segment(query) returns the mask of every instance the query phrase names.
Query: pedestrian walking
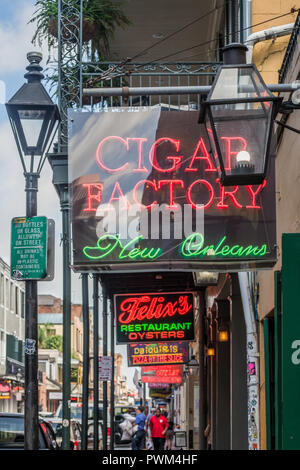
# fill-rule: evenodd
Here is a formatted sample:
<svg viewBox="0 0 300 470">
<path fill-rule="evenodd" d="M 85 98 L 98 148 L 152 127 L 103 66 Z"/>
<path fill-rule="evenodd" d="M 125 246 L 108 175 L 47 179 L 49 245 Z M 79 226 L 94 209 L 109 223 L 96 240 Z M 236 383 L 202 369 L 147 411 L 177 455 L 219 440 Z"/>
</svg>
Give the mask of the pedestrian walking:
<svg viewBox="0 0 300 470">
<path fill-rule="evenodd" d="M 145 432 L 146 430 L 146 450 L 153 450 L 153 442 L 151 438 L 151 432 L 149 424 L 150 424 L 150 420 L 155 414 L 155 408 L 151 408 L 151 409 L 146 417 Z"/>
<path fill-rule="evenodd" d="M 210 419 L 208 419 L 208 423 L 204 431 L 204 437 L 208 438 L 207 439 L 207 450 L 211 450 L 212 446 L 211 437 L 211 424 Z"/>
<path fill-rule="evenodd" d="M 144 413 L 144 407 L 140 405 L 137 409 L 137 415 L 134 422 L 132 424 L 133 426 L 137 426 L 138 428 L 136 432 L 132 438 L 132 450 L 143 450 L 143 442 L 145 434 L 145 427 L 146 417 Z"/>
<path fill-rule="evenodd" d="M 154 448 L 155 451 L 164 450 L 164 447 L 166 439 L 166 433 L 169 426 L 168 420 L 161 414 L 161 412 L 160 408 L 157 408 L 157 409 L 154 416 L 152 416 L 150 420 L 149 425 L 151 432 L 151 436 Z"/>
<path fill-rule="evenodd" d="M 166 432 L 166 441 L 165 450 L 171 450 L 172 448 L 174 433 L 174 423 L 171 418 L 170 420 L 169 418 L 168 424 L 168 428 Z"/>
</svg>

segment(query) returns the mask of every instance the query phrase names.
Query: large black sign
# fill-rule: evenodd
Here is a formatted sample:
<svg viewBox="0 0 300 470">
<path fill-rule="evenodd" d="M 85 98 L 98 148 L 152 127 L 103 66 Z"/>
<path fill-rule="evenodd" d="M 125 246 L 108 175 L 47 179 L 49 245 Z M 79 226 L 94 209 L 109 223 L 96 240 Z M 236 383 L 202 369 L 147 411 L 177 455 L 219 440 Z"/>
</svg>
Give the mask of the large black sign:
<svg viewBox="0 0 300 470">
<path fill-rule="evenodd" d="M 69 174 L 71 191 L 73 240 L 73 268 L 80 271 L 123 270 L 137 271 L 156 270 L 191 270 L 230 271 L 273 266 L 276 261 L 276 244 L 274 172 L 273 157 L 266 180 L 259 186 L 222 187 L 218 179 L 214 156 L 207 152 L 209 148 L 204 130 L 198 123 L 198 112 L 162 111 L 158 108 L 117 108 L 106 112 L 94 113 L 70 112 L 70 127 Z M 241 135 L 242 130 L 234 135 L 224 135 L 221 139 L 227 167 L 233 167 L 238 153 L 247 149 L 247 136 Z"/>
<path fill-rule="evenodd" d="M 190 341 L 194 339 L 194 295 L 190 292 L 179 292 L 177 293 L 156 293 L 134 294 L 116 294 L 114 297 L 114 303 L 116 323 L 117 339 L 117 344 L 142 342 L 145 343 L 163 341 L 169 342 Z"/>
</svg>

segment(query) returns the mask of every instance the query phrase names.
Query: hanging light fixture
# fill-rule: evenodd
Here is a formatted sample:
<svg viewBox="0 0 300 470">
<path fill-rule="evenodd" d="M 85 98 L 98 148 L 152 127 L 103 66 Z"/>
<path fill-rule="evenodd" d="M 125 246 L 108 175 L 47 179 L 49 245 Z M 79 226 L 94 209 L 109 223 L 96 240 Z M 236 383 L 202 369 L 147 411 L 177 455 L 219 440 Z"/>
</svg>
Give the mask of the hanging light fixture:
<svg viewBox="0 0 300 470">
<path fill-rule="evenodd" d="M 221 342 L 228 342 L 229 338 L 229 336 L 227 328 L 225 326 L 221 326 L 218 331 L 218 341 Z"/>
<path fill-rule="evenodd" d="M 186 365 L 186 370 L 187 370 L 189 375 L 194 376 L 192 375 L 197 375 L 197 374 L 199 370 L 199 363 L 196 359 L 195 355 L 192 355 L 190 360 L 189 361 Z"/>
<path fill-rule="evenodd" d="M 215 348 L 211 342 L 210 342 L 207 347 L 206 352 L 207 356 L 211 357 L 215 356 Z"/>
<path fill-rule="evenodd" d="M 225 186 L 240 185 L 260 184 L 264 181 L 270 156 L 273 133 L 274 120 L 283 99 L 272 94 L 263 80 L 254 64 L 245 64 L 247 47 L 242 44 L 233 43 L 224 48 L 224 64 L 219 69 L 206 100 L 201 103 L 199 122 L 205 125 L 208 146 L 219 174 L 221 184 Z"/>
</svg>

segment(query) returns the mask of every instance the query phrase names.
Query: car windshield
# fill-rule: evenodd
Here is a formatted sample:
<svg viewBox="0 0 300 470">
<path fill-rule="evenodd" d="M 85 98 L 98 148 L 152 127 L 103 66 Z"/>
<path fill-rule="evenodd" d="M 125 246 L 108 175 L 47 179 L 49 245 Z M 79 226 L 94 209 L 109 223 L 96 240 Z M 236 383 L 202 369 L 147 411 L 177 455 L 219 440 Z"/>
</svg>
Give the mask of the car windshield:
<svg viewBox="0 0 300 470">
<path fill-rule="evenodd" d="M 24 420 L 19 418 L 9 417 L 1 417 L 0 422 L 0 445 L 7 443 L 24 443 Z"/>
<path fill-rule="evenodd" d="M 70 410 L 71 419 L 80 420 L 82 420 L 82 406 L 81 404 L 79 405 L 71 405 L 71 412 Z M 89 405 L 88 412 L 88 419 L 93 419 L 93 407 L 90 407 Z M 62 418 L 62 408 L 61 406 L 56 415 L 56 417 Z M 102 420 L 103 418 L 103 413 L 102 409 L 99 409 L 99 420 Z"/>
<path fill-rule="evenodd" d="M 10 416 L 0 416 L 0 448 L 8 448 L 24 447 L 24 419 L 22 416 L 21 418 Z M 45 446 L 44 440 L 41 434 L 41 432 L 39 429 L 39 444 L 40 448 L 44 448 Z"/>
<path fill-rule="evenodd" d="M 60 423 L 51 422 L 51 425 L 53 430 L 56 435 L 56 437 L 61 437 L 62 435 L 62 424 Z"/>
</svg>

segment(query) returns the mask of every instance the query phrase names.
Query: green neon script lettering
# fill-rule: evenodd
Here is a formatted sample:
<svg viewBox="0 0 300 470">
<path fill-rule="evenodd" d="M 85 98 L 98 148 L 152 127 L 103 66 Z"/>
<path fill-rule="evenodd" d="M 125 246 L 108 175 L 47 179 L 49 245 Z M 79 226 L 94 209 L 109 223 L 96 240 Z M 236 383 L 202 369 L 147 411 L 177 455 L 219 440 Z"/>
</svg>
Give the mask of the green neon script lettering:
<svg viewBox="0 0 300 470">
<path fill-rule="evenodd" d="M 115 250 L 115 248 L 120 244 L 121 246 L 121 243 L 119 239 L 119 236 L 109 235 L 107 234 L 98 239 L 96 246 L 94 247 L 87 246 L 83 248 L 83 252 L 86 257 L 90 259 L 100 259 L 105 257 Z M 111 243 L 107 243 L 107 245 L 103 244 L 107 239 L 111 239 L 115 241 L 114 245 Z M 95 255 L 90 254 L 91 250 L 92 251 L 96 251 L 98 253 Z"/>
<path fill-rule="evenodd" d="M 246 257 L 250 255 L 260 257 L 264 256 L 267 252 L 267 248 L 266 244 L 258 246 L 249 245 L 245 247 L 241 245 L 235 245 L 231 247 L 228 245 L 223 245 L 227 237 L 225 236 L 220 240 L 216 246 L 212 245 L 208 245 L 203 247 L 204 242 L 204 238 L 202 234 L 198 233 L 194 233 L 189 236 L 180 244 L 179 249 L 179 254 L 185 258 L 209 256 L 214 258 L 219 257 Z"/>
<path fill-rule="evenodd" d="M 258 246 L 253 245 L 243 246 L 238 244 L 231 246 L 225 244 L 227 236 L 225 236 L 215 245 L 208 245 L 204 246 L 204 237 L 202 233 L 193 233 L 186 238 L 179 246 L 179 254 L 184 258 L 202 258 L 206 256 L 212 259 L 229 257 L 230 258 L 239 258 L 252 256 L 255 257 L 264 257 L 267 253 L 267 245 L 265 244 Z M 87 246 L 83 248 L 83 252 L 86 257 L 92 260 L 99 260 L 107 257 L 117 250 L 119 260 L 128 258 L 133 261 L 137 260 L 153 260 L 163 255 L 162 248 L 144 247 L 134 247 L 134 245 L 143 241 L 143 236 L 141 235 L 123 245 L 120 239 L 120 235 L 106 234 L 99 238 L 95 246 Z"/>
<path fill-rule="evenodd" d="M 86 257 L 90 259 L 96 260 L 104 258 L 110 255 L 114 251 L 118 248 L 121 250 L 118 256 L 120 260 L 121 259 L 128 258 L 134 260 L 138 258 L 145 259 L 156 259 L 162 254 L 162 250 L 159 248 L 145 248 L 141 249 L 136 247 L 131 249 L 130 250 L 130 246 L 143 240 L 143 236 L 137 237 L 129 242 L 125 245 L 123 245 L 120 239 L 120 236 L 118 235 L 105 234 L 97 240 L 96 246 L 87 246 L 83 248 L 83 252 Z M 112 239 L 112 242 L 108 241 Z"/>
</svg>

